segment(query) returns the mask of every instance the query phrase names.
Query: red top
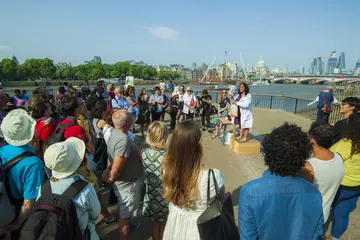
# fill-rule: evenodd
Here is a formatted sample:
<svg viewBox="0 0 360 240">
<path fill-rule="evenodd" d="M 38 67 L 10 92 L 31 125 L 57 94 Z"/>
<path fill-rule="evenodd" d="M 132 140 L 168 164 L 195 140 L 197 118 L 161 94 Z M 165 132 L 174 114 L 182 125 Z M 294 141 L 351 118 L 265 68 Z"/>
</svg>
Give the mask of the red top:
<svg viewBox="0 0 360 240">
<path fill-rule="evenodd" d="M 35 128 L 35 136 L 40 138 L 39 139 L 43 142 L 45 142 L 49 136 L 53 134 L 57 126 L 58 122 L 54 119 L 50 117 L 44 117 L 39 119 L 38 118 Z"/>
<path fill-rule="evenodd" d="M 64 136 L 65 140 L 71 137 L 79 138 L 79 139 L 83 140 L 86 145 L 89 141 L 86 133 L 84 129 L 80 126 L 78 124 L 75 118 L 73 117 L 68 117 L 60 123 L 64 125 L 73 122 L 76 124 L 75 125 L 68 127 L 64 132 Z M 84 157 L 82 164 L 86 164 L 87 160 L 85 156 Z"/>
</svg>

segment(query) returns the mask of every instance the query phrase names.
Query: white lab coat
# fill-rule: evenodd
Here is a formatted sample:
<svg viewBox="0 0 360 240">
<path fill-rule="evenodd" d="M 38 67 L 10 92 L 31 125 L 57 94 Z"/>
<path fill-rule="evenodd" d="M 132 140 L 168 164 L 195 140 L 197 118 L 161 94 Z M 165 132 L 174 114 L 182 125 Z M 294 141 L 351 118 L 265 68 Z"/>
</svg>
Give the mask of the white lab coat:
<svg viewBox="0 0 360 240">
<path fill-rule="evenodd" d="M 190 110 L 189 107 L 185 106 L 187 105 L 185 104 L 190 105 L 191 100 L 192 98 L 195 102 L 196 105 L 197 100 L 195 96 L 192 93 L 189 97 L 186 92 L 183 96 L 184 103 L 183 112 L 183 113 L 188 114 L 190 113 L 188 112 L 193 113 L 194 113 L 194 110 Z"/>
<path fill-rule="evenodd" d="M 240 118 L 241 124 L 241 128 L 252 128 L 253 124 L 252 107 L 252 101 L 251 94 L 247 94 L 247 95 L 243 97 L 238 101 L 235 103 L 239 106 L 240 110 L 240 114 L 241 116 Z M 235 97 L 235 98 L 236 99 L 238 96 Z"/>
</svg>

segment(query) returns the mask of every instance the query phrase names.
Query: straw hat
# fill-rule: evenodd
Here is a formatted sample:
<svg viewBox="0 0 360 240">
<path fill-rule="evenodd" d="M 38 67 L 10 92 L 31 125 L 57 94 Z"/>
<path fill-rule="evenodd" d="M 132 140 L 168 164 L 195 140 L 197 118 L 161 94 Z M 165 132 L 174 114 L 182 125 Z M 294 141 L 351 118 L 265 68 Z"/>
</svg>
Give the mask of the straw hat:
<svg viewBox="0 0 360 240">
<path fill-rule="evenodd" d="M 85 154 L 86 148 L 85 143 L 81 140 L 77 138 L 71 137 L 66 140 L 66 141 L 53 144 L 45 151 L 44 156 L 44 160 L 45 164 L 52 172 L 53 177 L 60 179 L 65 178 L 69 176 L 75 172 L 80 166 L 83 160 Z"/>
<path fill-rule="evenodd" d="M 15 109 L 10 111 L 3 120 L 1 126 L 1 130 L 3 133 L 6 142 L 11 145 L 16 146 L 22 146 L 28 144 L 33 139 L 35 132 L 35 128 L 36 122 L 25 110 L 21 109 Z"/>
</svg>

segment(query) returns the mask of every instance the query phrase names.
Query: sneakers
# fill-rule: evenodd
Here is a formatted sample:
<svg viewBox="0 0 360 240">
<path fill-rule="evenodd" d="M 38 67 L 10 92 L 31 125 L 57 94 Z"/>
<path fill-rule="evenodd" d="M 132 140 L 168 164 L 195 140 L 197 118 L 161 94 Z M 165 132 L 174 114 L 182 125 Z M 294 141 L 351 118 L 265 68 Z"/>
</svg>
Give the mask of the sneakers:
<svg viewBox="0 0 360 240">
<path fill-rule="evenodd" d="M 136 223 L 131 223 L 130 226 L 130 232 L 133 232 L 140 227 L 141 223 L 140 225 L 140 222 L 137 221 Z"/>
<path fill-rule="evenodd" d="M 241 143 L 247 142 L 249 140 L 246 138 L 242 138 L 238 141 Z"/>
<path fill-rule="evenodd" d="M 212 137 L 213 139 L 217 137 L 217 135 L 216 134 L 212 134 Z"/>
</svg>

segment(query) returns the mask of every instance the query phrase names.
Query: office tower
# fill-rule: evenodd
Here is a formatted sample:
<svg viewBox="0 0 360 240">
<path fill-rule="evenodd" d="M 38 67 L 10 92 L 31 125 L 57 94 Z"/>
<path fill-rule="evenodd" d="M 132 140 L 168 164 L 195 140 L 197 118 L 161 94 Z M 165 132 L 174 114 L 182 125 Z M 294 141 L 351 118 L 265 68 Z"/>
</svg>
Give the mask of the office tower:
<svg viewBox="0 0 360 240">
<path fill-rule="evenodd" d="M 94 56 L 93 62 L 100 62 L 101 64 L 102 60 L 100 56 L 99 56 Z"/>
<path fill-rule="evenodd" d="M 335 67 L 336 69 L 337 63 L 336 51 L 332 51 L 332 52 L 329 57 L 327 65 L 326 74 L 333 74 L 334 72 Z"/>
<path fill-rule="evenodd" d="M 358 69 L 360 69 L 360 60 L 358 57 L 355 65 L 355 70 Z"/>
<path fill-rule="evenodd" d="M 313 59 L 310 65 L 309 74 L 314 74 L 319 75 L 323 74 L 324 70 L 324 64 L 321 57 L 316 57 L 318 58 L 313 58 Z"/>
<path fill-rule="evenodd" d="M 345 54 L 346 53 L 342 52 L 338 60 L 336 68 L 341 69 L 339 70 L 344 69 L 346 68 L 345 63 Z"/>
<path fill-rule="evenodd" d="M 305 67 L 304 66 L 300 66 L 300 70 L 299 73 L 301 74 L 305 74 Z"/>
</svg>

